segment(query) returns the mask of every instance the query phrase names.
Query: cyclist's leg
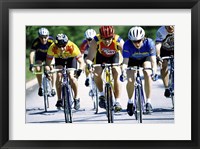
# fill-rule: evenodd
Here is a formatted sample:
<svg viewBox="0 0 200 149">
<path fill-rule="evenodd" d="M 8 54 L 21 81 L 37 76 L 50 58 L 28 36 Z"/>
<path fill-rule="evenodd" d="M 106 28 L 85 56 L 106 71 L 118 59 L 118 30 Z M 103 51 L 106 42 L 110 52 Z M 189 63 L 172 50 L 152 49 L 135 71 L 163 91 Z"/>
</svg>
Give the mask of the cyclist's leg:
<svg viewBox="0 0 200 149">
<path fill-rule="evenodd" d="M 166 60 L 164 60 L 162 64 L 161 73 L 161 78 L 162 78 L 165 89 L 164 96 L 169 97 L 170 97 L 170 91 L 168 87 L 169 78 L 168 67 L 168 61 Z M 172 53 L 163 49 L 161 49 L 161 57 L 168 56 L 170 56 Z"/>
<path fill-rule="evenodd" d="M 99 92 L 99 107 L 102 108 L 106 108 L 105 99 L 105 95 L 103 89 L 103 81 L 101 77 L 103 71 L 102 67 L 95 67 L 94 74 L 94 80 Z M 102 56 L 98 51 L 95 59 L 94 64 L 103 64 L 101 63 L 106 62 L 106 58 Z"/>
<path fill-rule="evenodd" d="M 56 73 L 53 73 L 51 79 L 52 88 L 51 93 L 52 96 L 56 95 L 55 89 L 56 77 Z M 52 65 L 55 64 L 55 59 L 54 57 L 51 63 Z M 51 69 L 53 69 L 53 66 L 51 66 Z"/>
<path fill-rule="evenodd" d="M 61 87 L 62 79 L 62 73 L 61 72 L 57 72 L 56 79 L 56 81 L 55 86 L 56 84 L 57 98 L 58 98 L 57 101 L 56 105 L 58 108 L 64 106 L 62 104 L 61 95 L 62 85 Z M 63 64 L 62 66 L 63 63 L 63 60 L 60 58 L 55 58 L 55 65 L 57 69 L 62 69 L 63 68 Z"/>
<path fill-rule="evenodd" d="M 85 64 L 85 76 L 86 74 L 85 86 L 89 86 L 89 78 L 88 75 L 89 77 L 89 72 Z M 84 54 L 84 61 L 87 56 L 87 54 Z"/>
<path fill-rule="evenodd" d="M 115 111 L 121 111 L 122 109 L 122 108 L 120 104 L 121 90 L 121 84 L 119 79 L 120 73 L 121 75 L 121 70 L 119 66 L 114 66 L 112 70 L 112 73 L 114 81 L 114 87 L 115 103 Z M 123 60 L 120 60 L 121 56 L 121 53 L 116 53 L 112 58 L 111 64 L 112 63 L 119 63 Z"/>
<path fill-rule="evenodd" d="M 75 79 L 74 71 L 70 71 L 69 74 L 70 84 L 72 88 L 74 95 L 74 101 L 75 105 L 74 103 L 74 107 L 77 111 L 80 107 L 80 98 L 78 96 L 78 81 L 76 77 Z M 69 58 L 65 61 L 67 61 L 67 68 L 77 68 L 77 62 L 75 58 Z"/>
<path fill-rule="evenodd" d="M 143 71 L 144 75 L 144 87 L 146 95 L 146 111 L 148 112 L 152 112 L 151 98 L 152 86 L 151 72 L 152 74 L 151 70 L 145 70 Z M 143 63 L 143 68 L 151 68 L 151 64 L 150 57 L 147 57 Z"/>
</svg>

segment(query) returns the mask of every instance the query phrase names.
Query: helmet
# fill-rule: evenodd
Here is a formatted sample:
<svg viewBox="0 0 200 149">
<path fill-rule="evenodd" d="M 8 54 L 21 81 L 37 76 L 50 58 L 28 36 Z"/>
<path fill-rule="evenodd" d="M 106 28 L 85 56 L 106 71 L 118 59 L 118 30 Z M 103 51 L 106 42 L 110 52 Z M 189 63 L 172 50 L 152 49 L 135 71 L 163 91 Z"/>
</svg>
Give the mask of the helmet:
<svg viewBox="0 0 200 149">
<path fill-rule="evenodd" d="M 99 29 L 100 34 L 102 38 L 107 38 L 115 36 L 114 35 L 114 30 L 113 26 L 101 26 Z"/>
<path fill-rule="evenodd" d="M 38 32 L 38 35 L 41 36 L 49 36 L 49 32 L 48 29 L 44 28 L 40 28 Z"/>
<path fill-rule="evenodd" d="M 88 39 L 93 39 L 96 34 L 96 31 L 93 29 L 87 29 L 85 32 L 85 38 Z"/>
<path fill-rule="evenodd" d="M 68 41 L 68 37 L 64 34 L 59 34 L 56 36 L 55 43 L 58 47 L 62 47 L 66 46 L 66 45 Z"/>
<path fill-rule="evenodd" d="M 133 41 L 135 41 L 143 39 L 145 36 L 145 30 L 144 32 L 143 28 L 139 27 L 133 27 L 129 30 L 128 34 L 128 38 Z"/>
</svg>

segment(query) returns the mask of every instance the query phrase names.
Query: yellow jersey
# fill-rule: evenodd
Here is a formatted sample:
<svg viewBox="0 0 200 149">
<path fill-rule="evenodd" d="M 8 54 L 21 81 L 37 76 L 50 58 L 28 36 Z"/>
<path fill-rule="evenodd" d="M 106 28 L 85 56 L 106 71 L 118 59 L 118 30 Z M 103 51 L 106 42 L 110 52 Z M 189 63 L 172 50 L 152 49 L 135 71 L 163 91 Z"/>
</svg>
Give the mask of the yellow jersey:
<svg viewBox="0 0 200 149">
<path fill-rule="evenodd" d="M 73 43 L 73 42 L 69 40 L 66 46 L 65 46 L 63 51 L 60 50 L 55 44 L 54 42 L 49 48 L 47 52 L 47 59 L 53 59 L 53 57 L 56 58 L 60 58 L 65 59 L 69 58 L 74 57 L 77 59 L 81 57 L 81 53 L 77 45 Z"/>
</svg>

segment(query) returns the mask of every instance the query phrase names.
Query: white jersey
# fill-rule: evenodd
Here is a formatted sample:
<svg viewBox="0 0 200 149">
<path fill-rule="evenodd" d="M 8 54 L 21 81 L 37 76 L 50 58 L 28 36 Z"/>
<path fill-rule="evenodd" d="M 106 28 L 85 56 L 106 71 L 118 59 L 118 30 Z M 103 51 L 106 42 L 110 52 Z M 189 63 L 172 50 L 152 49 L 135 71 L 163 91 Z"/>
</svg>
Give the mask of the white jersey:
<svg viewBox="0 0 200 149">
<path fill-rule="evenodd" d="M 159 28 L 156 34 L 156 42 L 162 42 L 162 48 L 166 50 L 174 50 L 174 33 L 169 33 L 165 27 L 166 26 L 163 26 Z"/>
</svg>

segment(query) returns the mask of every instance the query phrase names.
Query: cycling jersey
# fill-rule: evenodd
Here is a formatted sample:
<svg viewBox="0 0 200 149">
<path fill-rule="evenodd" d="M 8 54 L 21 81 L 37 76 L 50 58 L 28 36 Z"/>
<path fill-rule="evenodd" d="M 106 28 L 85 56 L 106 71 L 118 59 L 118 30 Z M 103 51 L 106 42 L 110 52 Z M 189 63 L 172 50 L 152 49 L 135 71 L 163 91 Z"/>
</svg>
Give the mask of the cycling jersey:
<svg viewBox="0 0 200 149">
<path fill-rule="evenodd" d="M 167 27 L 163 26 L 159 28 L 156 34 L 156 42 L 160 42 L 162 43 L 162 47 L 160 48 L 167 50 L 174 50 L 174 33 L 169 33 L 166 28 Z"/>
<path fill-rule="evenodd" d="M 55 44 L 54 42 L 49 48 L 47 53 L 47 57 L 48 59 L 52 59 L 53 57 L 58 58 L 66 59 L 68 58 L 75 57 L 77 59 L 81 57 L 81 53 L 79 49 L 76 44 L 75 44 L 69 40 L 66 46 L 65 46 L 63 51 L 60 50 Z"/>
<path fill-rule="evenodd" d="M 98 47 L 97 45 L 97 51 L 105 57 L 110 57 L 114 55 L 118 52 L 120 51 L 119 46 L 120 46 L 120 42 L 122 39 L 119 35 L 115 35 L 115 36 L 112 42 L 108 47 L 104 45 L 104 44 L 100 36 L 100 34 L 97 34 L 94 38 L 94 39 L 97 43 Z"/>
<path fill-rule="evenodd" d="M 82 54 L 85 53 L 83 54 L 88 54 L 89 45 L 87 41 L 88 40 L 83 40 L 83 41 L 80 47 L 80 50 Z"/>
<path fill-rule="evenodd" d="M 49 36 L 49 37 L 46 44 L 42 44 L 39 38 L 36 38 L 33 42 L 31 48 L 31 49 L 36 51 L 35 56 L 35 61 L 45 61 L 46 59 L 46 57 L 47 51 L 49 47 L 53 42 L 53 37 Z"/>
<path fill-rule="evenodd" d="M 138 49 L 133 45 L 132 41 L 128 39 L 125 43 L 123 47 L 123 57 L 126 58 L 132 58 L 136 60 L 140 60 L 150 56 L 155 56 L 156 54 L 155 44 L 154 43 L 152 39 L 148 38 L 146 38 L 143 42 L 143 43 L 140 49 Z"/>
<path fill-rule="evenodd" d="M 36 38 L 33 42 L 31 48 L 32 49 L 36 51 L 36 52 L 40 52 L 47 53 L 47 51 L 49 47 L 53 42 L 53 37 L 50 37 L 49 35 L 49 39 L 48 39 L 46 44 L 45 45 L 41 43 L 39 38 Z"/>
</svg>

